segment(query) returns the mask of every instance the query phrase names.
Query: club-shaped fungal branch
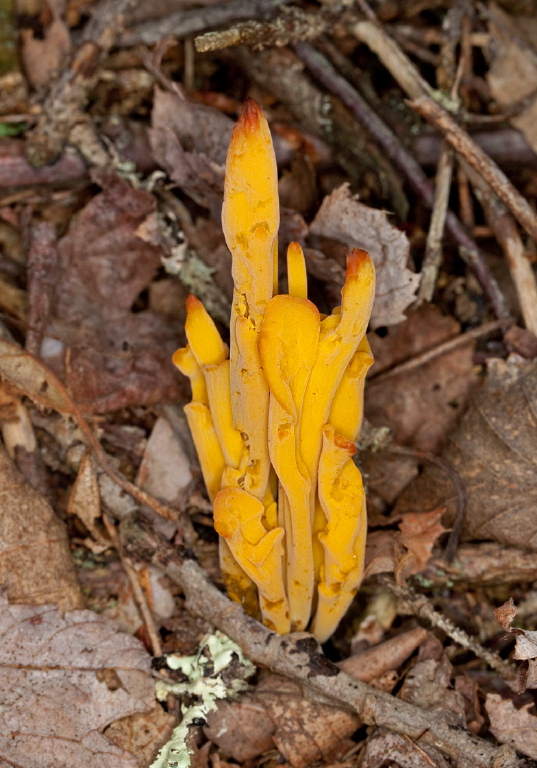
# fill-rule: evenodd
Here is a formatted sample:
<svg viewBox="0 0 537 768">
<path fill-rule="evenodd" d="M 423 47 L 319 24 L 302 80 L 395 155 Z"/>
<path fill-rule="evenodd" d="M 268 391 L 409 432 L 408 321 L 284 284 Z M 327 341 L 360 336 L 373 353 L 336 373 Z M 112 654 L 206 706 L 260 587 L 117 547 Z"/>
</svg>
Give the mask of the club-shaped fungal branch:
<svg viewBox="0 0 537 768">
<path fill-rule="evenodd" d="M 201 302 L 193 295 L 187 300 L 186 347 L 177 351 L 172 361 L 191 380 L 192 400 L 185 409 L 207 489 L 214 508 L 214 524 L 220 538 L 220 563 L 228 594 L 278 633 L 310 629 L 322 643 L 333 633 L 357 591 L 362 577 L 367 524 L 363 480 L 352 458 L 362 422 L 364 381 L 373 359 L 365 334 L 374 299 L 375 277 L 372 259 L 364 250 L 352 249 L 347 255 L 346 281 L 342 289 L 342 304 L 325 318 L 307 297 L 306 261 L 300 244 L 290 243 L 287 253 L 288 294 L 278 294 L 277 234 L 279 223 L 276 163 L 268 124 L 258 103 L 248 98 L 232 134 L 227 158 L 222 222 L 225 238 L 232 255 L 234 290 L 231 312 L 229 351 Z"/>
</svg>

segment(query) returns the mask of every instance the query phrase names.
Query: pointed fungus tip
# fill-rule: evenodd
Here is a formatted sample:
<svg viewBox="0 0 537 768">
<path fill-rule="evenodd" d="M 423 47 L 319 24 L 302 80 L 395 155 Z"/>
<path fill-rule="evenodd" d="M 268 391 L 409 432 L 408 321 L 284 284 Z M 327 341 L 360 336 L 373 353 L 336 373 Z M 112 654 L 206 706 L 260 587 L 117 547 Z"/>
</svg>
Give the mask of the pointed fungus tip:
<svg viewBox="0 0 537 768">
<path fill-rule="evenodd" d="M 188 313 L 195 310 L 202 306 L 202 302 L 193 294 L 189 294 L 186 301 L 186 307 Z"/>
<path fill-rule="evenodd" d="M 361 249 L 354 248 L 349 252 L 347 252 L 347 256 L 346 275 L 348 279 L 357 277 L 363 267 L 371 258 L 368 252 Z"/>
<path fill-rule="evenodd" d="M 259 104 L 254 99 L 247 97 L 245 101 L 235 129 L 239 131 L 247 131 L 251 132 L 259 129 L 260 121 L 264 116 L 263 112 Z"/>
</svg>

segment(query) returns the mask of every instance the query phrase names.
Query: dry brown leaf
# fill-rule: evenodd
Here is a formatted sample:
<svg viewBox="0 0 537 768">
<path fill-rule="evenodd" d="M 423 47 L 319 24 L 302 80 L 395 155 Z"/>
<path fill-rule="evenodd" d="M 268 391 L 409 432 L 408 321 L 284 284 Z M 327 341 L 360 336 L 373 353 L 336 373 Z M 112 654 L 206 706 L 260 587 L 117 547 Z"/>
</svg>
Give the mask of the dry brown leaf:
<svg viewBox="0 0 537 768">
<path fill-rule="evenodd" d="M 214 220 L 220 219 L 223 194 L 224 167 L 233 121 L 215 109 L 201 104 L 193 104 L 181 99 L 174 94 L 155 88 L 152 116 L 152 127 L 149 133 L 151 146 L 155 159 L 166 171 L 170 177 L 185 193 L 199 204 L 211 210 Z"/>
<path fill-rule="evenodd" d="M 118 747 L 129 753 L 136 755 L 142 767 L 145 768 L 151 764 L 155 755 L 155 745 L 159 745 L 167 742 L 171 736 L 171 733 L 176 722 L 174 717 L 159 706 L 147 713 L 135 714 L 116 721 L 106 728 L 104 735 Z"/>
<path fill-rule="evenodd" d="M 154 210 L 155 200 L 148 192 L 134 189 L 116 176 L 101 174 L 95 177 L 103 184 L 103 191 L 92 199 L 71 223 L 67 235 L 58 242 L 59 263 L 54 301 L 39 355 L 66 383 L 78 405 L 86 412 L 103 412 L 128 406 L 180 399 L 183 393 L 182 384 L 172 369 L 170 359 L 180 340 L 178 330 L 164 317 L 148 310 L 132 311 L 135 301 L 153 278 L 160 265 L 160 248 L 135 236 L 136 231 Z"/>
<path fill-rule="evenodd" d="M 455 727 L 466 727 L 463 696 L 452 688 L 451 680 L 453 675 L 453 668 L 441 643 L 430 633 L 428 638 L 420 648 L 417 662 L 407 674 L 399 695 L 403 700 L 408 701 L 428 711 L 436 711 L 444 717 Z"/>
<path fill-rule="evenodd" d="M 78 608 L 83 604 L 64 524 L 56 516 L 48 502 L 36 491 L 29 486 L 8 457 L 4 449 L 0 447 L 0 582 L 7 590 L 7 596 L 12 603 L 29 603 L 34 604 L 55 603 L 63 610 Z"/>
<path fill-rule="evenodd" d="M 494 539 L 502 544 L 537 550 L 537 519 L 535 512 L 537 501 L 537 461 L 535 447 L 537 436 L 537 366 L 536 362 L 514 363 L 496 360 L 489 364 L 487 378 L 482 388 L 474 397 L 458 428 L 452 433 L 442 457 L 457 471 L 466 488 L 467 502 L 465 521 L 465 535 L 467 539 Z M 429 464 L 420 476 L 404 491 L 397 501 L 396 512 L 433 510 L 441 506 L 447 506 L 449 521 L 454 518 L 457 501 L 452 483 L 442 470 Z"/>
<path fill-rule="evenodd" d="M 72 489 L 68 506 L 68 510 L 69 514 L 75 515 L 83 522 L 86 527 L 97 539 L 101 538 L 97 531 L 95 523 L 101 517 L 100 493 L 98 480 L 92 462 L 90 453 L 89 452 L 84 455 L 80 464 L 78 474 Z"/>
<path fill-rule="evenodd" d="M 51 606 L 9 606 L 5 601 L 0 610 L 0 644 L 2 725 L 0 740 L 0 757 L 9 765 L 22 765 L 26 768 L 71 768 L 77 764 L 86 768 L 143 768 L 137 756 L 113 744 L 104 734 L 105 729 L 117 720 L 138 713 L 149 712 L 155 708 L 154 688 L 150 672 L 150 658 L 139 641 L 119 632 L 115 624 L 89 611 L 73 611 L 63 615 Z"/>
<path fill-rule="evenodd" d="M 25 72 L 33 88 L 39 88 L 46 85 L 56 74 L 64 63 L 71 48 L 71 41 L 68 27 L 58 15 L 48 24 L 43 27 L 40 34 L 33 30 L 22 28 L 21 33 L 21 40 L 22 46 L 21 53 Z"/>
<path fill-rule="evenodd" d="M 241 763 L 255 758 L 274 747 L 273 737 L 275 726 L 258 695 L 255 693 L 243 695 L 238 701 L 218 701 L 217 710 L 207 714 L 207 725 L 204 729 L 205 736 L 220 748 L 224 754 Z"/>
<path fill-rule="evenodd" d="M 367 739 L 366 746 L 362 768 L 378 768 L 385 765 L 391 768 L 438 768 L 449 768 L 450 764 L 439 751 L 427 745 L 417 744 L 409 738 L 384 729 L 380 729 Z"/>
<path fill-rule="evenodd" d="M 514 658 L 524 662 L 519 669 L 519 675 L 520 691 L 523 692 L 529 688 L 537 688 L 537 631 L 524 630 L 520 628 L 511 627 L 511 624 L 517 612 L 513 599 L 511 598 L 505 603 L 494 611 L 494 616 L 498 624 L 505 630 L 515 635 L 515 645 Z"/>
<path fill-rule="evenodd" d="M 537 51 L 531 47 L 531 30 L 537 39 L 537 23 L 536 18 L 512 17 L 495 3 L 490 3 L 489 8 L 489 30 L 490 34 L 489 53 L 493 59 L 487 74 L 487 81 L 493 96 L 500 106 L 506 110 L 528 98 L 528 102 L 510 118 L 510 123 L 521 131 L 535 152 L 537 152 L 537 98 L 535 91 L 537 80 Z"/>
<path fill-rule="evenodd" d="M 376 383 L 374 376 L 439 345 L 458 334 L 460 327 L 456 321 L 443 315 L 433 305 L 425 305 L 417 310 L 411 310 L 405 322 L 387 329 L 387 333 L 381 337 L 374 333 L 368 335 L 376 363 L 371 370 L 372 378 L 366 388 L 365 414 L 367 418 L 374 426 L 389 426 L 398 444 L 425 451 L 438 452 L 463 409 L 475 380 L 473 369 L 473 342 L 439 356 L 415 369 Z"/>
<path fill-rule="evenodd" d="M 409 243 L 405 234 L 389 223 L 387 213 L 369 207 L 361 203 L 351 194 L 349 184 L 345 183 L 335 190 L 324 200 L 310 228 L 312 233 L 340 241 L 348 248 L 357 247 L 367 250 L 371 255 L 375 264 L 377 279 L 375 302 L 370 323 L 372 328 L 399 323 L 405 319 L 404 312 L 415 299 L 415 294 L 419 281 L 419 275 L 412 273 L 407 267 L 409 252 Z"/>
<path fill-rule="evenodd" d="M 490 731 L 500 743 L 511 745 L 523 754 L 537 760 L 537 715 L 533 698 L 526 695 L 524 699 L 522 697 L 504 698 L 500 695 L 495 693 L 489 693 L 486 698 L 485 707 L 490 719 Z"/>
<path fill-rule="evenodd" d="M 169 419 L 162 416 L 157 419 L 147 443 L 137 477 L 137 485 L 147 492 L 159 499 L 171 505 L 180 507 L 184 504 L 193 479 L 191 468 L 191 462 L 177 433 Z"/>
<path fill-rule="evenodd" d="M 360 720 L 355 714 L 333 706 L 310 702 L 303 698 L 300 685 L 283 677 L 272 675 L 260 683 L 256 690 L 256 694 L 270 716 L 275 726 L 274 743 L 285 759 L 295 768 L 303 768 L 313 762 L 331 760 L 335 749 L 345 742 L 360 725 Z"/>
<path fill-rule="evenodd" d="M 65 388 L 53 373 L 46 368 L 42 363 L 30 354 L 26 352 L 18 345 L 0 338 L 0 376 L 11 384 L 22 394 L 26 395 L 35 403 L 45 408 L 49 408 L 63 414 L 73 415 L 73 405 L 72 400 Z"/>
<path fill-rule="evenodd" d="M 402 557 L 397 564 L 395 571 L 396 578 L 398 582 L 404 581 L 412 575 L 424 570 L 432 554 L 433 548 L 438 539 L 446 530 L 439 522 L 444 512 L 444 507 L 429 512 L 417 513 L 407 513 L 403 515 L 399 524 L 400 531 L 399 544 L 407 550 L 407 554 Z"/>
<path fill-rule="evenodd" d="M 345 672 L 356 678 L 365 682 L 371 682 L 392 670 L 397 670 L 420 646 L 427 639 L 428 631 L 422 628 L 415 628 L 369 648 L 338 663 L 339 667 Z"/>
<path fill-rule="evenodd" d="M 370 533 L 367 540 L 364 579 L 379 573 L 395 573 L 398 581 L 403 582 L 412 575 L 422 572 L 425 568 L 432 554 L 432 550 L 439 536 L 444 533 L 445 529 L 439 522 L 445 509 L 441 508 L 426 512 L 415 513 L 411 512 L 400 515 L 399 532 L 391 530 L 380 530 Z"/>
</svg>

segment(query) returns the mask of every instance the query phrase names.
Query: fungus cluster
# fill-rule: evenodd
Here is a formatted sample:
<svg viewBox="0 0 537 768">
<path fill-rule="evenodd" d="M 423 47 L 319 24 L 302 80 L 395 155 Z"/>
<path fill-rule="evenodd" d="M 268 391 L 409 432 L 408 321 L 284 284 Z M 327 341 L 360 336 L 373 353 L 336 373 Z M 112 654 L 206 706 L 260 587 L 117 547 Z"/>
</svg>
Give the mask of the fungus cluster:
<svg viewBox="0 0 537 768">
<path fill-rule="evenodd" d="M 214 524 L 220 538 L 220 563 L 228 594 L 278 633 L 310 629 L 321 643 L 332 634 L 356 593 L 362 576 L 366 533 L 366 510 L 362 478 L 352 459 L 362 420 L 364 379 L 373 360 L 365 334 L 373 302 L 375 277 L 372 260 L 365 251 L 354 249 L 348 254 L 341 306 L 325 317 L 308 298 L 304 253 L 299 243 L 291 243 L 287 252 L 288 294 L 278 294 L 277 238 L 279 215 L 276 163 L 268 124 L 257 102 L 247 100 L 232 135 L 226 164 L 223 229 L 231 253 L 234 290 L 231 314 L 229 351 L 202 303 L 194 296 L 188 297 L 186 331 L 188 345 L 174 353 L 174 364 L 191 380 L 192 400 L 185 409 L 208 493 L 214 508 Z"/>
</svg>

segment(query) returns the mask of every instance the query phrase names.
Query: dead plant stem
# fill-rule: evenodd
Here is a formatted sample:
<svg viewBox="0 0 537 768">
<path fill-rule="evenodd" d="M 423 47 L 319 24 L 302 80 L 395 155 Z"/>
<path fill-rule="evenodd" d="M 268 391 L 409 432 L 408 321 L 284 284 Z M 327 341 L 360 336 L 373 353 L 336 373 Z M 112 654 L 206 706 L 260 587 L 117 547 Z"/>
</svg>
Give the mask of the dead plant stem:
<svg viewBox="0 0 537 768">
<path fill-rule="evenodd" d="M 429 229 L 426 242 L 425 256 L 421 271 L 421 280 L 418 292 L 418 304 L 424 301 L 431 302 L 442 258 L 442 244 L 450 193 L 453 164 L 453 152 L 445 145 L 442 150 L 437 169 L 434 202 Z"/>
<path fill-rule="evenodd" d="M 382 382 L 422 366 L 439 356 L 443 355 L 480 337 L 488 334 L 496 330 L 506 328 L 514 324 L 514 320 L 510 318 L 491 321 L 445 341 L 440 344 L 413 357 L 387 370 L 372 376 L 367 380 L 370 382 Z"/>
</svg>

